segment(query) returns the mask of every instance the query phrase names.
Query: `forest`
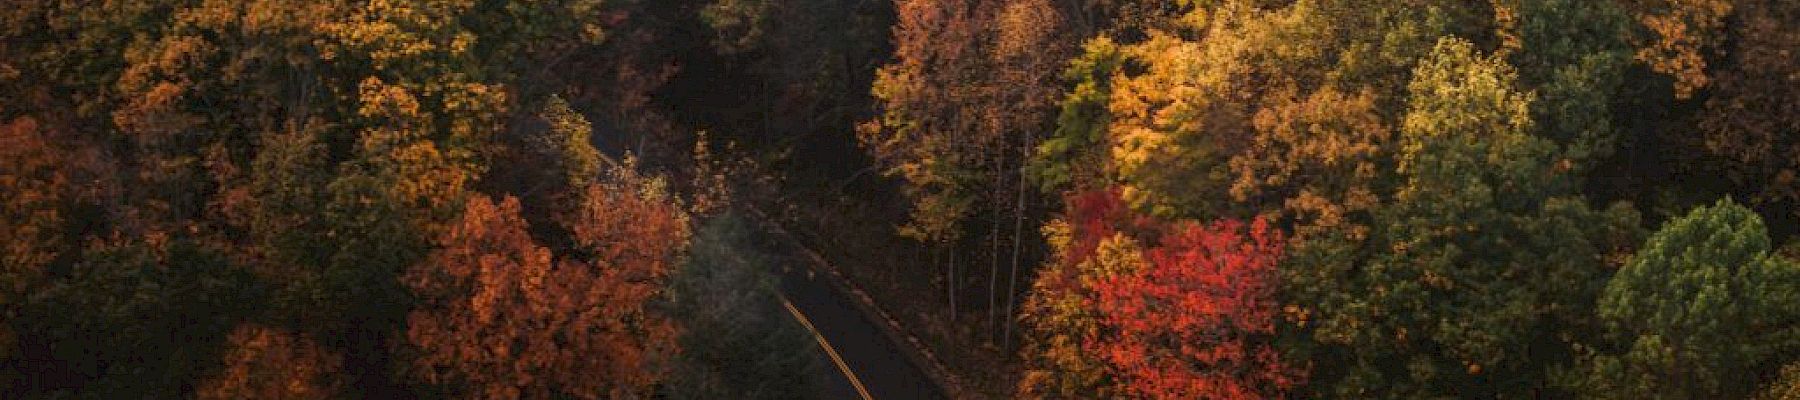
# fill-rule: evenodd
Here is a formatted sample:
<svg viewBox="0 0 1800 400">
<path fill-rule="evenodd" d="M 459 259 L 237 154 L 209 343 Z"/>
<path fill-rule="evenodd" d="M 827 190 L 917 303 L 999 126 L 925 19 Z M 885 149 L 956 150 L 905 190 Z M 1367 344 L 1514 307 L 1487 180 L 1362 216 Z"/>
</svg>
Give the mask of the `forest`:
<svg viewBox="0 0 1800 400">
<path fill-rule="evenodd" d="M 1107 398 L 1196 399 L 1334 398 L 1800 399 L 1800 0 L 11 0 L 0 12 L 0 398 L 770 398 L 819 398 L 836 366 L 864 389 L 817 328 L 789 301 L 787 275 L 823 265 L 932 361 L 933 389 L 950 398 Z"/>
</svg>

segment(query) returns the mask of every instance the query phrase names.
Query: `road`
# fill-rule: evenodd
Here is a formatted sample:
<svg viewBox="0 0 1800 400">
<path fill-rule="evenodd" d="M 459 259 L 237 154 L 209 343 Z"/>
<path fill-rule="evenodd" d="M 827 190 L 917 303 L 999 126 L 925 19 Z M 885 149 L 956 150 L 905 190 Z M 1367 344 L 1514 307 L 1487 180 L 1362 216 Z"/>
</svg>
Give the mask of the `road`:
<svg viewBox="0 0 1800 400">
<path fill-rule="evenodd" d="M 781 293 L 792 307 L 788 310 L 817 334 L 826 355 L 827 371 L 832 373 L 819 396 L 829 399 L 941 399 L 946 398 L 924 373 L 907 360 L 899 347 L 880 332 L 875 324 L 866 318 L 822 277 L 811 276 L 809 268 L 794 266 L 781 271 Z"/>
</svg>

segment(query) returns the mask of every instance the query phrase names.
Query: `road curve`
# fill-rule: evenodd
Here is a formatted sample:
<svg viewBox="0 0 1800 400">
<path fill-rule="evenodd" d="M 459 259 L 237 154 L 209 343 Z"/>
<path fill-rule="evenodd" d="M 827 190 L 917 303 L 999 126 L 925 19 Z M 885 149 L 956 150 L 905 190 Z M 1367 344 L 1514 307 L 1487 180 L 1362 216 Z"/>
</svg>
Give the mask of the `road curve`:
<svg viewBox="0 0 1800 400">
<path fill-rule="evenodd" d="M 820 277 L 814 276 L 808 267 L 793 265 L 780 270 L 781 293 L 792 307 L 792 311 L 814 332 L 828 353 L 828 368 L 846 379 L 832 379 L 832 388 L 825 388 L 826 397 L 852 399 L 866 397 L 878 400 L 903 399 L 942 399 L 946 397 L 926 375 L 906 359 L 896 343 L 889 341 L 874 323 L 870 321 Z"/>
</svg>

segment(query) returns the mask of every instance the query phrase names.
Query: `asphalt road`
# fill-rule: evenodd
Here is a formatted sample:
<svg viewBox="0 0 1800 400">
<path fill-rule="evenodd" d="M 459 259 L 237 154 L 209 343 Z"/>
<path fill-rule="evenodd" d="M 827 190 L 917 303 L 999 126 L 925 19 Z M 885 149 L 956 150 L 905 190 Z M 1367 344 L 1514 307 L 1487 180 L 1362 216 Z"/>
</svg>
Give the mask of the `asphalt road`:
<svg viewBox="0 0 1800 400">
<path fill-rule="evenodd" d="M 868 398 L 883 400 L 894 399 L 941 399 L 946 398 L 924 373 L 907 360 L 896 343 L 890 341 L 843 296 L 837 293 L 824 277 L 809 276 L 810 269 L 795 266 L 781 271 L 781 292 L 793 307 L 790 311 L 800 314 L 804 320 L 829 349 L 820 353 L 836 352 L 836 357 L 825 355 L 826 371 L 833 375 L 820 387 L 822 399 L 861 399 L 866 392 Z"/>
</svg>

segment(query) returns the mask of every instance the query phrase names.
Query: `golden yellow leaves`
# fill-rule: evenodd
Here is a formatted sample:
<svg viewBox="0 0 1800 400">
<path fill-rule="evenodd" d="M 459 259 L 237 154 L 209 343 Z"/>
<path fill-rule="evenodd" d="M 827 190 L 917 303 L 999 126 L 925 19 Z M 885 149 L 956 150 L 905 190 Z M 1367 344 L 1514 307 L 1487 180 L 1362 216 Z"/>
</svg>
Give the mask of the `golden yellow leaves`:
<svg viewBox="0 0 1800 400">
<path fill-rule="evenodd" d="M 1349 94 L 1328 87 L 1298 99 L 1293 88 L 1289 87 L 1272 94 L 1255 116 L 1257 134 L 1243 153 L 1233 157 L 1231 164 L 1237 179 L 1231 188 L 1234 198 L 1244 202 L 1282 197 L 1284 214 L 1296 221 L 1294 237 L 1303 238 L 1329 230 L 1346 229 L 1352 239 L 1361 239 L 1368 229 L 1359 223 L 1346 220 L 1347 214 L 1370 211 L 1379 205 L 1377 179 L 1392 161 L 1393 152 L 1392 131 L 1376 112 L 1376 97 L 1371 89 Z"/>
<path fill-rule="evenodd" d="M 1250 71 L 1244 61 L 1247 50 L 1242 43 L 1223 34 L 1214 36 L 1218 41 L 1194 42 L 1159 33 L 1143 44 L 1126 48 L 1124 53 L 1148 66 L 1144 74 L 1120 78 L 1116 83 L 1109 108 L 1114 119 L 1110 132 L 1113 141 L 1110 150 L 1113 166 L 1124 181 L 1123 188 L 1126 199 L 1134 205 L 1164 216 L 1179 210 L 1199 211 L 1197 196 L 1226 191 L 1225 160 L 1249 136 L 1249 119 L 1244 86 Z"/>
<path fill-rule="evenodd" d="M 484 171 L 472 147 L 497 129 L 497 117 L 503 110 L 504 92 L 479 83 L 451 83 L 429 86 L 423 90 L 444 103 L 432 107 L 417 93 L 422 90 L 387 83 L 376 77 L 367 77 L 359 85 L 359 114 L 374 125 L 362 131 L 359 143 L 363 157 L 385 174 L 396 179 L 390 188 L 396 197 L 407 204 L 441 214 L 454 209 L 470 183 Z M 434 88 L 448 88 L 447 92 L 430 92 Z M 447 121 L 448 127 L 437 126 Z"/>
<path fill-rule="evenodd" d="M 418 117 L 420 107 L 417 99 L 404 88 L 386 84 L 380 79 L 372 76 L 366 78 L 359 84 L 360 102 L 359 114 L 365 117 L 376 118 L 390 118 L 404 121 Z"/>
<path fill-rule="evenodd" d="M 601 174 L 602 155 L 590 144 L 591 126 L 586 117 L 574 110 L 560 97 L 552 97 L 549 102 L 539 114 L 540 118 L 549 124 L 550 128 L 540 136 L 533 137 L 529 144 L 536 153 L 554 157 L 557 165 L 562 169 L 562 175 L 568 188 L 584 188 Z"/>
<path fill-rule="evenodd" d="M 1529 107 L 1536 97 L 1535 93 L 1521 91 L 1514 87 L 1518 74 L 1510 64 L 1494 55 L 1483 55 L 1468 42 L 1457 37 L 1439 40 L 1431 55 L 1421 60 L 1408 87 L 1409 109 L 1400 126 L 1407 137 L 1424 137 L 1465 134 L 1490 137 L 1494 140 L 1529 134 L 1535 122 L 1530 118 Z"/>
<path fill-rule="evenodd" d="M 994 47 L 994 56 L 1003 59 L 1019 57 L 1042 51 L 1042 44 L 1050 42 L 1049 37 L 1057 33 L 1052 31 L 1062 25 L 1061 17 L 1048 0 L 1028 0 L 1007 3 L 997 18 L 998 27 Z"/>
<path fill-rule="evenodd" d="M 328 22 L 322 30 L 342 47 L 327 46 L 327 51 L 332 54 L 345 53 L 366 54 L 376 70 L 383 71 L 402 67 L 426 55 L 461 56 L 467 52 L 475 39 L 471 32 L 454 30 L 455 17 L 473 5 L 467 1 L 434 1 L 418 3 L 393 0 L 374 0 L 360 8 L 346 22 Z"/>
</svg>

